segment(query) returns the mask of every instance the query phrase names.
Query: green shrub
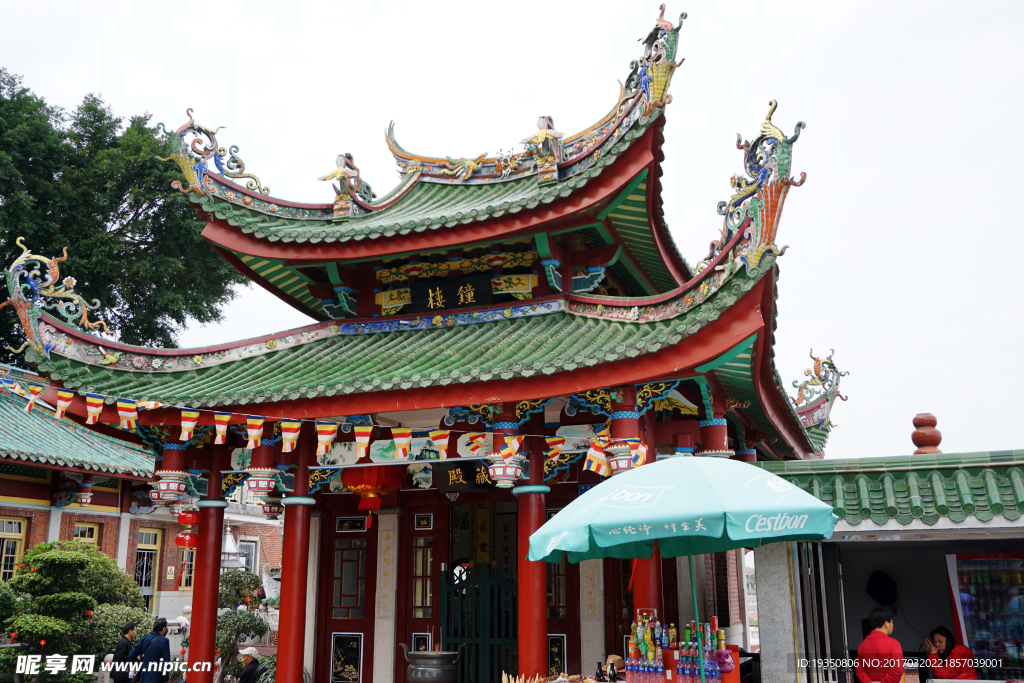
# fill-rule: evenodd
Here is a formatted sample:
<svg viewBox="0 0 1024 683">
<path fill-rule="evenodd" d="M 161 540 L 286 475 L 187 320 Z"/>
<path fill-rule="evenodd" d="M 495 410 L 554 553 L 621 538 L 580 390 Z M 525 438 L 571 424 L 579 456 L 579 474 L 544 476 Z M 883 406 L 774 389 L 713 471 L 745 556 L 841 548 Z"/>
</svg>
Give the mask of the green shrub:
<svg viewBox="0 0 1024 683">
<path fill-rule="evenodd" d="M 240 605 L 253 606 L 257 604 L 256 594 L 262 584 L 260 576 L 255 573 L 244 570 L 229 570 L 220 575 L 218 602 L 219 608 L 234 608 Z M 244 598 L 250 598 L 250 602 L 246 603 Z"/>
<path fill-rule="evenodd" d="M 86 558 L 87 563 L 78 574 L 83 586 L 76 592 L 82 592 L 93 597 L 98 604 L 121 604 L 131 607 L 143 608 L 145 604 L 140 590 L 133 577 L 118 569 L 115 562 L 100 551 L 95 545 L 83 543 L 79 541 L 58 541 L 38 544 L 24 553 L 14 580 L 24 576 L 31 576 L 33 566 L 38 570 L 34 573 L 39 575 L 41 568 L 36 559 L 58 551 Z M 16 587 L 15 589 L 37 595 L 53 592 L 62 592 L 57 590 L 34 591 Z M 31 579 L 24 579 L 31 584 Z"/>
<path fill-rule="evenodd" d="M 92 623 L 86 628 L 80 641 L 80 654 L 93 654 L 97 656 L 97 661 L 102 661 L 102 657 L 113 652 L 122 635 L 121 630 L 125 624 L 134 623 L 137 627 L 136 641 L 149 631 L 154 618 L 144 609 L 123 605 L 101 604 L 96 607 L 92 616 Z"/>
<path fill-rule="evenodd" d="M 73 592 L 65 592 L 36 597 L 34 601 L 34 610 L 37 614 L 56 617 L 69 621 L 78 620 L 87 620 L 89 611 L 94 611 L 97 606 L 96 600 L 90 596 L 83 593 Z"/>
<path fill-rule="evenodd" d="M 18 601 L 14 591 L 7 582 L 0 582 L 0 625 L 16 614 L 18 607 Z"/>
</svg>

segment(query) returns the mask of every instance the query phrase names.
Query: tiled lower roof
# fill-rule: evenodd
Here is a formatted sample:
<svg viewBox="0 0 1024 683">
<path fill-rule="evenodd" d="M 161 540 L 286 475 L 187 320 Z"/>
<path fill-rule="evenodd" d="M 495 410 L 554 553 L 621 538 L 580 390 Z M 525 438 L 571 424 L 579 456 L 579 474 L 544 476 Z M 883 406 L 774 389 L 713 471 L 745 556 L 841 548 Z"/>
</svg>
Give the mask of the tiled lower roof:
<svg viewBox="0 0 1024 683">
<path fill-rule="evenodd" d="M 837 515 L 853 526 L 866 521 L 881 525 L 893 519 L 904 526 L 917 519 L 931 526 L 944 517 L 954 522 L 962 522 L 972 515 L 984 523 L 1000 515 L 1011 521 L 1019 519 L 1024 511 L 1024 450 L 1007 451 L 861 458 L 857 459 L 772 462 L 757 463 L 763 468 L 780 476 L 834 507 Z"/>
<path fill-rule="evenodd" d="M 561 312 L 451 326 L 438 315 L 438 327 L 332 336 L 254 356 L 178 371 L 149 371 L 90 364 L 54 353 L 51 359 L 29 351 L 28 359 L 66 387 L 107 396 L 159 401 L 174 406 L 203 407 L 260 403 L 418 387 L 426 387 L 557 373 L 648 354 L 677 343 L 715 319 L 766 274 L 762 270 L 753 277 L 739 271 L 729 283 L 690 310 L 673 318 L 650 322 L 632 322 Z"/>
<path fill-rule="evenodd" d="M 58 467 L 75 467 L 113 474 L 127 474 L 143 477 L 152 477 L 155 467 L 155 457 L 147 451 L 93 431 L 66 419 L 60 420 L 44 409 L 37 406 L 29 415 L 23 411 L 27 401 L 0 392 L 0 457 Z"/>
</svg>

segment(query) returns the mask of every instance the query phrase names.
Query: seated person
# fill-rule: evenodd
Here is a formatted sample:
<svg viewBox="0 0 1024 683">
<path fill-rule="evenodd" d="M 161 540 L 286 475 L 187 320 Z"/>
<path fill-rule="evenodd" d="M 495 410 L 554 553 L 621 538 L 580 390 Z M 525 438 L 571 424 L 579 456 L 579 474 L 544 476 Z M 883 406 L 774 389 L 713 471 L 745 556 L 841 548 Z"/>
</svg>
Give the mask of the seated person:
<svg viewBox="0 0 1024 683">
<path fill-rule="evenodd" d="M 978 676 L 973 664 L 974 656 L 970 649 L 962 645 L 956 644 L 953 635 L 949 629 L 941 626 L 933 629 L 923 644 L 924 649 L 928 652 L 927 665 L 931 670 L 934 678 L 945 679 L 958 679 L 977 680 Z"/>
</svg>

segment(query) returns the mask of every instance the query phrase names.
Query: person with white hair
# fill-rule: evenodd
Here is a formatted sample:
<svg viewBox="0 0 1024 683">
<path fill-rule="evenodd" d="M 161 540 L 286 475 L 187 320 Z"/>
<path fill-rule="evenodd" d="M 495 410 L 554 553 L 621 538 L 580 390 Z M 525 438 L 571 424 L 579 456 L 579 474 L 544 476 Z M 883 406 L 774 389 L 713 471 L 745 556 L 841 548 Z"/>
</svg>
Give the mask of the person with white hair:
<svg viewBox="0 0 1024 683">
<path fill-rule="evenodd" d="M 247 647 L 239 650 L 239 658 L 243 666 L 243 669 L 238 679 L 238 683 L 255 683 L 258 677 L 261 665 L 257 658 L 258 652 L 255 647 Z"/>
</svg>

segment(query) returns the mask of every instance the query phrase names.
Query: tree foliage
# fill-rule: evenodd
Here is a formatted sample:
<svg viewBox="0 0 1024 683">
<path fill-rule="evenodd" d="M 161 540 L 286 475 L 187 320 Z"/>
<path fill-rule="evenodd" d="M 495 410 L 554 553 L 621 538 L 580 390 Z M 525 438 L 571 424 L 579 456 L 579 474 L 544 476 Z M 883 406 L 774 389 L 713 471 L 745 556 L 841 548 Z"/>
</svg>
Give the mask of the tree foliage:
<svg viewBox="0 0 1024 683">
<path fill-rule="evenodd" d="M 119 340 L 129 344 L 174 346 L 176 334 L 190 318 L 202 323 L 220 320 L 221 307 L 234 296 L 232 285 L 246 281 L 208 246 L 201 236 L 203 226 L 183 196 L 169 185 L 180 175 L 173 164 L 156 159 L 170 155 L 170 141 L 152 126 L 149 115 L 117 118 L 98 96 L 90 94 L 71 114 L 50 104 L 22 85 L 22 79 L 0 67 L 0 266 L 5 267 L 21 252 L 14 240 L 20 235 L 34 254 L 58 257 L 66 245 L 70 257 L 62 265 L 62 274 L 77 278 L 76 289 L 88 300 L 98 299 L 103 309 L 95 316 L 104 319 Z M 0 314 L 0 346 L 19 346 L 23 340 L 13 313 Z"/>
<path fill-rule="evenodd" d="M 7 633 L 17 633 L 16 641 L 25 647 L 18 650 L 0 651 L 0 670 L 9 663 L 13 654 L 94 654 L 101 658 L 112 651 L 120 636 L 120 628 L 129 621 L 140 624 L 145 633 L 150 617 L 142 608 L 143 602 L 138 586 L 95 546 L 77 541 L 61 541 L 39 544 L 24 553 L 12 578 L 4 587 L 12 593 L 9 600 L 0 589 L 0 615 L 8 614 L 2 625 Z M 71 683 L 82 677 L 63 672 L 56 680 Z"/>
<path fill-rule="evenodd" d="M 93 545 L 74 540 L 41 543 L 23 553 L 19 565 L 24 568 L 19 570 L 11 584 L 18 590 L 35 595 L 43 593 L 33 592 L 31 584 L 25 588 L 17 588 L 19 581 L 31 581 L 30 576 L 32 567 L 40 568 L 40 562 L 68 561 L 67 556 L 82 558 L 84 565 L 77 577 L 82 582 L 80 587 L 69 586 L 67 590 L 80 591 L 91 597 L 99 604 L 114 604 L 142 609 L 145 604 L 138 586 L 132 577 L 119 569 L 114 561 Z M 47 559 L 52 555 L 65 560 Z"/>
<path fill-rule="evenodd" d="M 230 570 L 223 572 L 220 576 L 218 600 L 218 607 L 233 609 L 241 604 L 249 607 L 258 607 L 257 593 L 263 582 L 258 574 L 244 570 Z M 245 602 L 248 597 L 250 602 Z"/>
<path fill-rule="evenodd" d="M 93 654 L 97 656 L 97 661 L 101 661 L 104 656 L 113 652 L 122 635 L 122 627 L 129 623 L 134 623 L 137 627 L 136 641 L 149 631 L 154 619 L 145 609 L 124 605 L 102 604 L 97 606 L 92 616 L 92 623 L 80 639 L 81 654 Z"/>
</svg>

